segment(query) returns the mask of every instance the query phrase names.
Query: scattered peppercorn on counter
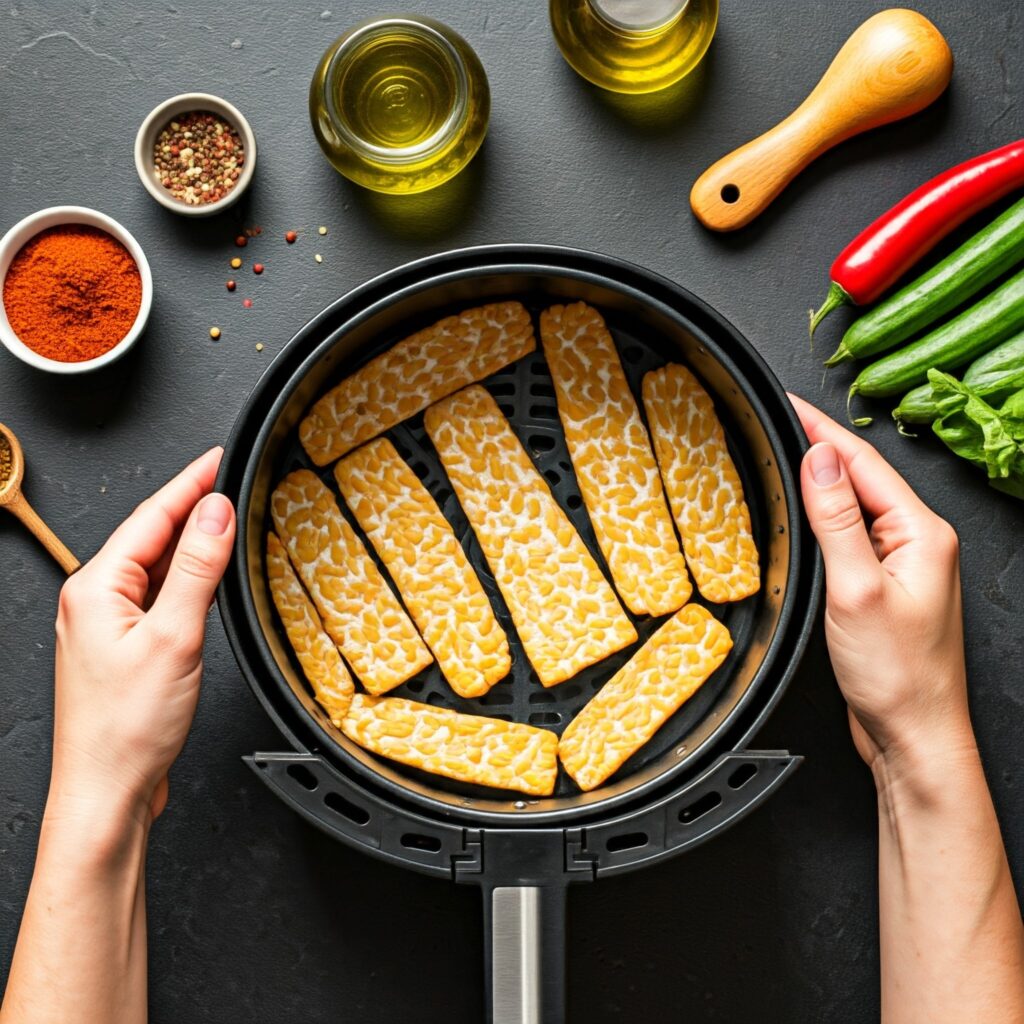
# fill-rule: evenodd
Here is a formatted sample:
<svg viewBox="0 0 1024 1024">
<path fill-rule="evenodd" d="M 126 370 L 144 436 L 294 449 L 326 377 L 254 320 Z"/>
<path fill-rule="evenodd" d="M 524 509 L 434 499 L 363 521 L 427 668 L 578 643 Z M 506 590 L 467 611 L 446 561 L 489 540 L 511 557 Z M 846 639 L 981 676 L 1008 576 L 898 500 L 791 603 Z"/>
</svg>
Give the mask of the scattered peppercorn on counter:
<svg viewBox="0 0 1024 1024">
<path fill-rule="evenodd" d="M 760 587 L 760 568 L 744 494 L 710 397 L 686 368 L 669 363 L 645 377 L 641 405 L 626 379 L 614 340 L 599 311 L 581 302 L 551 307 L 540 315 L 540 335 L 556 392 L 559 418 L 601 555 L 591 551 L 560 505 L 484 382 L 490 375 L 535 351 L 532 315 L 519 302 L 500 302 L 463 311 L 405 338 L 346 378 L 316 401 L 297 429 L 306 455 L 317 468 L 333 464 L 333 480 L 365 541 L 343 512 L 331 487 L 308 468 L 290 471 L 272 494 L 266 570 L 271 595 L 289 642 L 317 700 L 344 735 L 378 756 L 469 783 L 545 797 L 554 791 L 559 762 L 583 791 L 603 785 L 703 684 L 729 655 L 733 638 L 709 609 L 692 602 L 688 563 L 702 599 L 716 603 L 746 599 Z M 476 570 L 437 501 L 387 438 L 385 432 L 419 415 L 508 610 L 530 665 L 544 687 L 554 687 L 639 640 L 627 613 L 665 617 L 665 622 L 604 685 L 559 736 L 547 729 L 433 706 L 386 694 L 436 661 L 459 698 L 480 698 L 511 672 L 510 646 Z"/>
</svg>

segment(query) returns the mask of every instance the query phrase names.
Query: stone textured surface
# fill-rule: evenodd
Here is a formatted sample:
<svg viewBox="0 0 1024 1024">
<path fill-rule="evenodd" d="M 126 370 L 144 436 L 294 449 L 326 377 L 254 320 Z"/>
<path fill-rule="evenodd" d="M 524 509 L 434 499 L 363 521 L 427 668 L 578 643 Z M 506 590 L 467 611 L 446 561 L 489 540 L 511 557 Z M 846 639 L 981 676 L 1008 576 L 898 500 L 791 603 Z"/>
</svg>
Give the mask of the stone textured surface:
<svg viewBox="0 0 1024 1024">
<path fill-rule="evenodd" d="M 370 0 L 257 3 L 8 0 L 0 12 L 0 228 L 41 207 L 61 202 L 97 206 L 127 224 L 149 253 L 157 289 L 150 330 L 131 359 L 89 381 L 43 378 L 0 353 L 0 419 L 18 431 L 27 453 L 27 494 L 80 557 L 88 557 L 129 509 L 189 458 L 223 437 L 263 366 L 302 322 L 345 290 L 405 260 L 459 245 L 513 240 L 575 244 L 632 259 L 678 280 L 722 311 L 761 349 L 783 382 L 841 416 L 846 373 L 822 374 L 807 352 L 805 310 L 822 298 L 832 257 L 865 223 L 922 180 L 954 161 L 1024 134 L 1021 23 L 1014 0 L 975 5 L 929 0 L 915 4 L 945 31 L 958 61 L 950 93 L 915 119 L 851 141 L 818 162 L 753 226 L 729 238 L 703 232 L 687 210 L 688 186 L 707 165 L 787 112 L 809 89 L 847 33 L 881 5 L 870 0 L 725 3 L 719 33 L 703 66 L 682 86 L 646 105 L 621 101 L 586 86 L 562 61 L 549 34 L 545 5 L 435 0 L 428 8 L 471 40 L 489 73 L 494 99 L 490 137 L 469 170 L 442 191 L 410 202 L 367 194 L 341 180 L 318 153 L 304 113 L 307 82 L 319 54 L 348 24 L 380 11 Z M 153 1023 L 252 1021 L 473 1022 L 480 1020 L 480 910 L 478 893 L 387 867 L 326 839 L 275 800 L 238 760 L 246 751 L 275 748 L 280 739 L 241 681 L 213 614 L 198 721 L 172 778 L 171 806 L 154 830 L 149 867 Z M 849 744 L 844 711 L 819 640 L 760 740 L 807 754 L 806 765 L 765 808 L 713 843 L 669 864 L 571 892 L 569 979 L 573 1021 L 869 1022 L 878 1020 L 874 801 L 869 779 Z M 1024 882 L 1024 756 L 1019 741 L 1023 715 L 1021 510 L 932 443 L 908 443 L 881 422 L 869 436 L 962 533 L 973 711 L 1016 877 Z M 0 983 L 6 974 L 31 865 L 48 776 L 53 616 L 61 577 L 25 532 L 4 516 L 0 531 Z M 261 143 L 255 184 L 237 212 L 206 222 L 185 221 L 155 206 L 135 178 L 130 151 L 136 126 L 156 102 L 190 88 L 222 94 L 244 109 Z M 239 223 L 263 224 L 262 277 L 227 268 Z M 838 339 L 844 318 L 836 314 L 819 333 L 822 352 Z M 304 232 L 291 248 L 281 238 L 292 227 Z"/>
</svg>

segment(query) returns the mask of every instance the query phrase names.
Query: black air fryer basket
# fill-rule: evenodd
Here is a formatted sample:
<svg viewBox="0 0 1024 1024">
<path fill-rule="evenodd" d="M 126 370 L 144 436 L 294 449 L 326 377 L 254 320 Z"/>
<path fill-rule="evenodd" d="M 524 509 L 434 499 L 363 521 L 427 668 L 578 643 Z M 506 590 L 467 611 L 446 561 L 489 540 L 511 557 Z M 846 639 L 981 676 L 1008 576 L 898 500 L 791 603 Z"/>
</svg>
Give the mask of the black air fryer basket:
<svg viewBox="0 0 1024 1024">
<path fill-rule="evenodd" d="M 788 752 L 748 750 L 748 744 L 780 697 L 796 668 L 813 622 L 821 591 L 820 563 L 800 507 L 793 471 L 807 442 L 779 382 L 747 341 L 729 323 L 685 290 L 630 264 L 584 251 L 540 246 L 488 246 L 445 254 L 397 269 L 343 297 L 304 327 L 268 369 L 240 414 L 225 452 L 217 487 L 238 503 L 239 527 L 236 549 L 218 597 L 230 643 L 249 684 L 288 742 L 288 750 L 254 754 L 245 760 L 277 795 L 333 837 L 393 863 L 483 889 L 489 1020 L 502 1024 L 556 1022 L 564 1019 L 565 886 L 642 866 L 703 842 L 762 803 L 801 760 Z M 636 394 L 644 372 L 673 359 L 691 367 L 712 395 L 743 483 L 762 564 L 762 591 L 740 603 L 709 607 L 731 630 L 735 647 L 721 668 L 607 784 L 584 795 L 563 775 L 552 797 L 538 800 L 454 782 L 374 757 L 340 734 L 313 699 L 275 617 L 265 581 L 263 555 L 270 492 L 284 473 L 308 463 L 297 441 L 296 426 L 311 402 L 326 389 L 408 334 L 462 308 L 503 299 L 518 299 L 536 315 L 549 304 L 583 299 L 602 311 Z M 435 665 L 393 692 L 420 701 L 561 730 L 636 648 L 619 653 L 550 690 L 533 677 L 503 601 L 417 416 L 387 434 L 450 519 L 487 591 L 513 648 L 513 673 L 478 700 L 456 698 Z M 553 386 L 539 351 L 484 381 L 599 562 L 603 562 L 577 488 L 557 417 Z M 664 620 L 633 619 L 642 643 Z M 329 468 L 316 471 L 333 487 Z"/>
</svg>

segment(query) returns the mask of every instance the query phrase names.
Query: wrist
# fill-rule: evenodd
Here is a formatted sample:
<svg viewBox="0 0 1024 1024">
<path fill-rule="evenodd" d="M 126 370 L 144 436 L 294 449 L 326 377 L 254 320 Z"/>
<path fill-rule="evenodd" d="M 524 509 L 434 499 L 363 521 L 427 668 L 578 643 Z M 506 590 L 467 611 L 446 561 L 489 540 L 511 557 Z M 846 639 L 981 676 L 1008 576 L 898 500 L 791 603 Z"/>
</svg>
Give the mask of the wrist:
<svg viewBox="0 0 1024 1024">
<path fill-rule="evenodd" d="M 79 814 L 104 821 L 132 817 L 148 827 L 152 820 L 151 807 L 155 782 L 122 753 L 117 756 L 67 744 L 55 733 L 48 805 L 54 803 L 64 815 Z"/>
<path fill-rule="evenodd" d="M 72 851 L 77 858 L 99 867 L 116 865 L 145 847 L 152 819 L 148 804 L 129 790 L 115 786 L 103 787 L 81 782 L 72 786 L 56 775 L 52 778 L 41 828 L 41 842 L 58 845 Z"/>
<path fill-rule="evenodd" d="M 959 782 L 981 774 L 981 762 L 970 720 L 965 709 L 964 714 L 948 718 L 939 725 L 931 725 L 910 731 L 897 742 L 891 743 L 869 763 L 880 800 L 884 803 L 925 807 L 935 806 L 957 789 Z"/>
</svg>

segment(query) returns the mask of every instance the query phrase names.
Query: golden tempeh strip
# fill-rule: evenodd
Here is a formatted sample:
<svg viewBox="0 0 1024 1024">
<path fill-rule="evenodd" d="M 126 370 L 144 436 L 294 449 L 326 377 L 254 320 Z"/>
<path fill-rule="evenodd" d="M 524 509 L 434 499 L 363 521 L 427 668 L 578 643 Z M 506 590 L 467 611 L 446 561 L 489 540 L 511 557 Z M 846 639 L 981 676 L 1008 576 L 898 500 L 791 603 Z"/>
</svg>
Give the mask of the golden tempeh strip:
<svg viewBox="0 0 1024 1024">
<path fill-rule="evenodd" d="M 655 456 L 635 399 L 627 381 L 614 342 L 599 312 L 582 302 L 566 306 L 557 305 L 545 311 L 540 318 L 541 337 L 546 359 L 555 385 L 559 414 L 580 489 L 598 540 L 619 594 L 632 613 L 660 616 L 680 609 L 693 592 L 664 494 Z"/>
<path fill-rule="evenodd" d="M 559 505 L 491 396 L 484 388 L 474 385 L 427 409 L 425 424 L 507 604 L 528 657 L 543 685 L 552 687 L 636 640 L 636 633 L 592 555 Z"/>
<path fill-rule="evenodd" d="M 665 723 L 720 665 L 733 646 L 729 631 L 702 606 L 690 604 L 670 618 L 625 665 L 601 689 L 566 728 L 559 743 L 559 755 L 568 773 L 585 792 L 602 784 Z"/>
<path fill-rule="evenodd" d="M 461 713 L 400 698 L 377 698 L 356 694 L 341 727 L 346 736 L 371 752 L 429 772 L 466 782 L 519 791 L 536 796 L 547 796 L 553 792 L 557 773 L 557 737 L 547 730 L 527 725 Z"/>
<path fill-rule="evenodd" d="M 406 606 L 452 687 L 462 697 L 480 697 L 511 670 L 511 661 L 507 639 L 495 617 L 490 602 L 451 527 L 426 488 L 385 437 L 357 449 L 336 465 L 335 474 L 341 493 L 397 585 Z"/>
<path fill-rule="evenodd" d="M 276 529 L 302 582 L 312 598 L 328 635 L 336 643 L 364 687 L 371 693 L 383 693 L 401 684 L 432 662 L 430 652 L 354 530 L 342 516 L 332 493 L 311 471 L 298 469 L 283 479 L 271 496 L 271 510 Z"/>
<path fill-rule="evenodd" d="M 402 340 L 349 377 L 317 401 L 299 426 L 299 437 L 307 453 L 316 465 L 325 465 L 463 387 L 483 379 L 533 351 L 536 346 L 531 317 L 519 302 L 502 302 L 473 308 L 442 320 Z"/>
<path fill-rule="evenodd" d="M 758 591 L 760 584 L 759 561 L 742 487 L 711 399 L 689 370 L 674 363 L 647 374 L 643 381 L 643 399 L 664 484 L 682 540 L 687 562 L 703 598 L 717 603 L 740 600 Z"/>
<path fill-rule="evenodd" d="M 340 727 L 354 692 L 353 680 L 336 647 L 324 631 L 319 616 L 296 576 L 284 548 L 276 534 L 269 532 L 267 536 L 266 566 L 270 591 L 287 636 L 316 698 L 335 725 Z"/>
</svg>

